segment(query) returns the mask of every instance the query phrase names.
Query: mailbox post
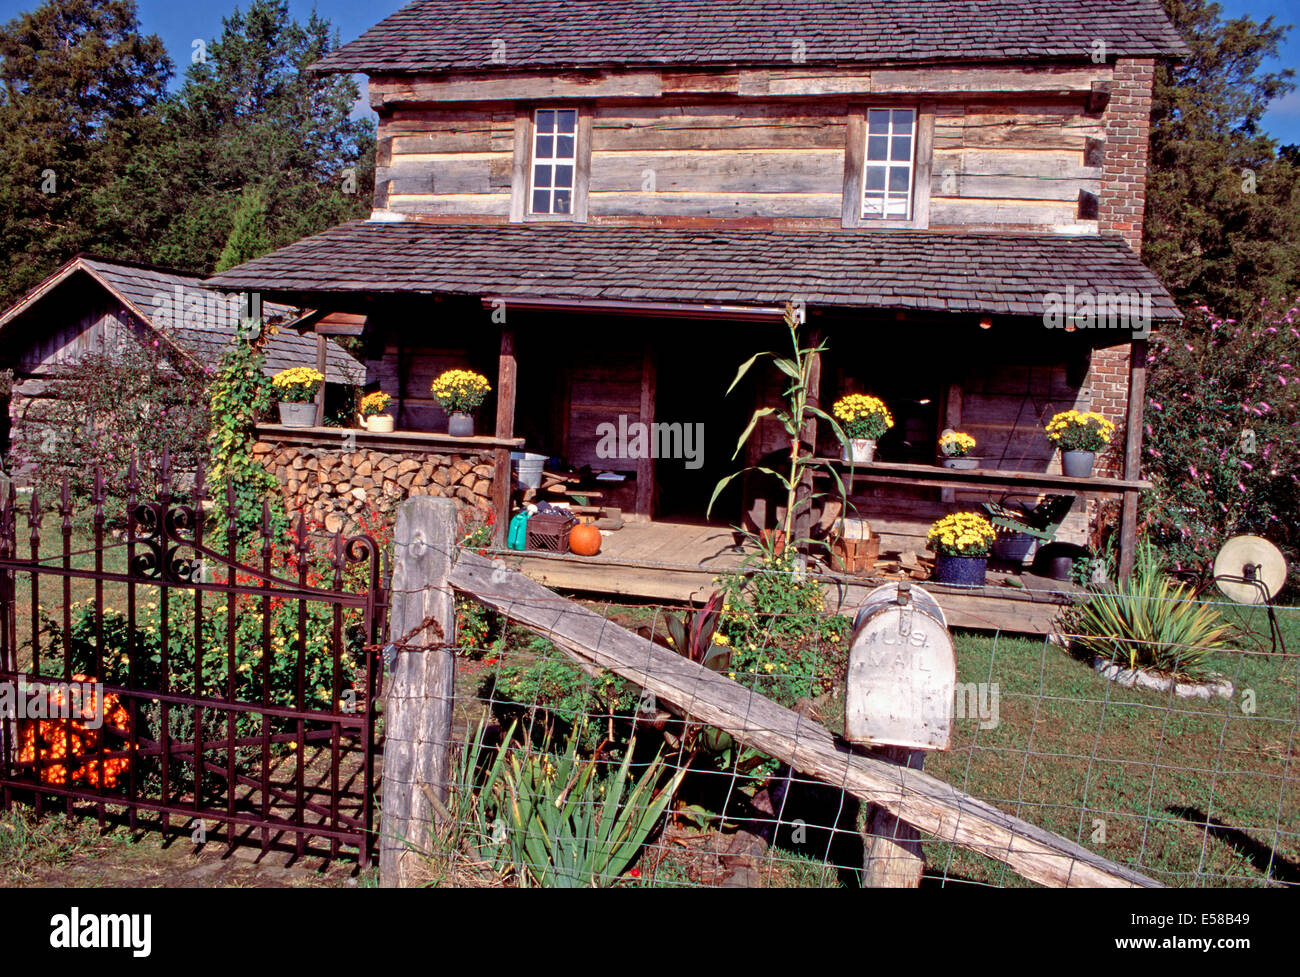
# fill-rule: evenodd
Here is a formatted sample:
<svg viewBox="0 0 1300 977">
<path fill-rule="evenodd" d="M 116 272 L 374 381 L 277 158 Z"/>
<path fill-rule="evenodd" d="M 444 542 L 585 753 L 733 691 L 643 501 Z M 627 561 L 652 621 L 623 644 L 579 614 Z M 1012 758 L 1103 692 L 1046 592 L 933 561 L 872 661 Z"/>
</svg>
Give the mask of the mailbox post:
<svg viewBox="0 0 1300 977">
<path fill-rule="evenodd" d="M 856 619 L 850 650 L 847 681 L 845 738 L 869 748 L 874 755 L 904 768 L 921 770 L 926 751 L 950 748 L 956 675 L 954 647 L 941 608 L 928 592 L 904 582 L 875 589 L 867 598 Z M 869 887 L 915 887 L 919 884 L 923 867 L 918 831 L 879 805 L 867 805 L 863 824 L 864 848 L 863 885 Z"/>
</svg>

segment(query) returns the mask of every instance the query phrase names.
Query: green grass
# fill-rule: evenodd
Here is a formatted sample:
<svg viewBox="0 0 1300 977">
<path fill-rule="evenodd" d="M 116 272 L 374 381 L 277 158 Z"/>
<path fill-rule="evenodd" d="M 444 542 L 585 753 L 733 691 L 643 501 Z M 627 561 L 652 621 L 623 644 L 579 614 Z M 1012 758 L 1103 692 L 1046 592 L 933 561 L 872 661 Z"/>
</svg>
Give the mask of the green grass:
<svg viewBox="0 0 1300 977">
<path fill-rule="evenodd" d="M 1300 884 L 1300 781 L 1295 773 L 1299 665 L 1295 658 L 1253 653 L 1213 655 L 1209 666 L 1234 681 L 1234 700 L 1174 699 L 1170 694 L 1119 688 L 1045 640 L 963 635 L 957 639 L 958 681 L 998 683 L 1000 694 L 999 724 L 982 730 L 976 720 L 956 720 L 953 749 L 927 758 L 927 771 L 1019 817 L 1059 833 L 1114 860 L 1132 866 L 1171 886 L 1267 885 L 1269 880 Z M 1024 884 L 1005 866 L 949 845 L 926 843 L 927 872 L 944 878 L 1002 885 Z M 1294 634 L 1298 623 L 1295 611 L 1287 608 L 1287 629 Z"/>
</svg>

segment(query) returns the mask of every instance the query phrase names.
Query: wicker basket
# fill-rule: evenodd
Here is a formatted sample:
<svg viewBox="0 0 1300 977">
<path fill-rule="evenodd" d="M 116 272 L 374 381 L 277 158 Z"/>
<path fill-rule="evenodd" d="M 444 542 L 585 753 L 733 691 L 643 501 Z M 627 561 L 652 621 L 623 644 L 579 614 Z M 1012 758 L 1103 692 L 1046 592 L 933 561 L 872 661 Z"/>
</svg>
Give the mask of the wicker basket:
<svg viewBox="0 0 1300 977">
<path fill-rule="evenodd" d="M 569 534 L 576 521 L 571 515 L 539 514 L 530 517 L 527 523 L 527 549 L 552 552 L 569 553 Z"/>
</svg>

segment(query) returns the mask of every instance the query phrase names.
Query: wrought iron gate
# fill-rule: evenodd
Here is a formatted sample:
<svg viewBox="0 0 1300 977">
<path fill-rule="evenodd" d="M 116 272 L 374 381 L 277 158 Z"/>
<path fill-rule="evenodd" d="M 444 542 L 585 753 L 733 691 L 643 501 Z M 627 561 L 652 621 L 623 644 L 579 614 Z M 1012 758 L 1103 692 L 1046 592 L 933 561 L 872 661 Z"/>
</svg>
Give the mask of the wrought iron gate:
<svg viewBox="0 0 1300 977">
<path fill-rule="evenodd" d="M 214 517 L 201 471 L 179 492 L 165 457 L 157 473 L 157 490 L 145 497 L 134 465 L 127 476 L 123 518 L 115 523 L 106 513 L 106 482 L 94 474 L 88 513 L 75 512 L 67 482 L 53 512 L 43 511 L 36 497 L 21 506 L 12 487 L 0 502 L 0 785 L 6 810 L 17 797 L 107 819 L 124 815 L 133 828 L 148 811 L 164 831 L 183 830 L 200 838 L 337 857 L 351 847 L 364 868 L 372 853 L 376 742 L 375 705 L 381 692 L 382 664 L 378 649 L 387 617 L 380 548 L 373 536 L 326 533 L 298 519 L 290 529 L 279 528 L 264 505 L 260 529 L 241 535 L 235 516 L 235 486 L 227 484 L 225 520 Z M 41 532 L 57 516 L 58 533 Z"/>
</svg>

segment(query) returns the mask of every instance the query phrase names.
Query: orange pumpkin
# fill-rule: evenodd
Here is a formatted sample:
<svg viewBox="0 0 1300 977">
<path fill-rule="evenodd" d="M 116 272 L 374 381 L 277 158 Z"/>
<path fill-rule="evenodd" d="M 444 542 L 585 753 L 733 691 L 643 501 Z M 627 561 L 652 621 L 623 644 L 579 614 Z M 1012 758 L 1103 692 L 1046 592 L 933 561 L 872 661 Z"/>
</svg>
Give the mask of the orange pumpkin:
<svg viewBox="0 0 1300 977">
<path fill-rule="evenodd" d="M 594 556 L 599 553 L 602 540 L 600 531 L 594 526 L 587 524 L 578 524 L 571 529 L 569 537 L 569 548 L 574 554 L 582 556 Z"/>
</svg>

